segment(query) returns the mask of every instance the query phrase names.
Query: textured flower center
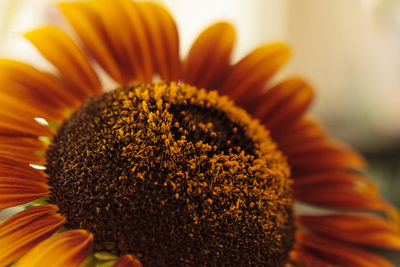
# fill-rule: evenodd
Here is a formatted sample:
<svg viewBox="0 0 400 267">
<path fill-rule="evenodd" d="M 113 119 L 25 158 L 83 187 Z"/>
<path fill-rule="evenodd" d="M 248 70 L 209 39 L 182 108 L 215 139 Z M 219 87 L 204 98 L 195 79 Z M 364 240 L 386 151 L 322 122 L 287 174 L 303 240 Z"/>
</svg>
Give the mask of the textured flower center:
<svg viewBox="0 0 400 267">
<path fill-rule="evenodd" d="M 105 250 L 120 255 L 127 253 L 135 254 L 145 266 L 206 265 L 254 265 L 283 266 L 293 242 L 294 229 L 288 165 L 270 138 L 267 131 L 224 97 L 185 85 L 159 83 L 154 85 L 137 85 L 120 89 L 91 98 L 62 125 L 47 152 L 49 183 L 51 190 L 50 202 L 56 204 L 67 218 L 67 228 L 83 228 L 95 233 L 95 250 Z"/>
</svg>

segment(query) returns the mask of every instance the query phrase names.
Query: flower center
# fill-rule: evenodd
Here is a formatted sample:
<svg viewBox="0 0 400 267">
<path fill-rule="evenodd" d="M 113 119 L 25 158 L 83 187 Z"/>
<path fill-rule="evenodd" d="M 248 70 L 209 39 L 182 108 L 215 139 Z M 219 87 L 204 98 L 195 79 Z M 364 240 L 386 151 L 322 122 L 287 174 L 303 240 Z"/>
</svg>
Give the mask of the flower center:
<svg viewBox="0 0 400 267">
<path fill-rule="evenodd" d="M 100 96 L 92 97 L 63 123 L 47 152 L 49 183 L 51 190 L 50 201 L 58 206 L 67 219 L 67 228 L 83 228 L 95 233 L 95 251 L 104 250 L 120 255 L 127 253 L 135 254 L 145 266 L 186 265 L 256 265 L 283 266 L 293 242 L 294 229 L 288 164 L 270 138 L 267 131 L 242 110 L 236 107 L 225 97 L 219 97 L 216 92 L 208 92 L 183 84 L 139 85 L 118 89 Z"/>
</svg>

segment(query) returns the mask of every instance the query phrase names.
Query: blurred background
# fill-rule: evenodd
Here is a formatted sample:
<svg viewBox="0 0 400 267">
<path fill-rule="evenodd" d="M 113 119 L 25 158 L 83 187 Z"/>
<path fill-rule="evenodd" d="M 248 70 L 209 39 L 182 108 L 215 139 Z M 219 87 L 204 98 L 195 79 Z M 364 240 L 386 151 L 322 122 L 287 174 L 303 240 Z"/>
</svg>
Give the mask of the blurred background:
<svg viewBox="0 0 400 267">
<path fill-rule="evenodd" d="M 207 0 L 197 1 L 175 0 L 158 0 L 170 9 L 177 20 L 181 38 L 182 56 L 185 55 L 190 45 L 200 31 L 210 23 L 220 20 L 226 20 L 234 24 L 237 30 L 238 38 L 233 60 L 237 60 L 258 45 L 271 41 L 284 40 L 292 47 L 293 56 L 290 62 L 278 75 L 276 79 L 292 74 L 300 74 L 307 78 L 317 91 L 317 97 L 312 110 L 323 121 L 331 135 L 350 144 L 360 150 L 368 159 L 370 163 L 369 175 L 380 184 L 386 198 L 400 207 L 400 35 L 400 1 L 396 0 L 300 0 Z M 45 69 L 53 68 L 20 36 L 27 30 L 47 22 L 63 24 L 63 21 L 52 4 L 54 0 L 0 0 L 0 56 L 21 59 Z"/>
</svg>

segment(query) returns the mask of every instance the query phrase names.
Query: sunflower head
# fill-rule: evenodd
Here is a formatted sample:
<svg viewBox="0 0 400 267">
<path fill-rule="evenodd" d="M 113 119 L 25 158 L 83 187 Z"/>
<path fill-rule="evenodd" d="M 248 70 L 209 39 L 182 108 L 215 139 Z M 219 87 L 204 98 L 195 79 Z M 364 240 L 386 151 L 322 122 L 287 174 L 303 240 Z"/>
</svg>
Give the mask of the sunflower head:
<svg viewBox="0 0 400 267">
<path fill-rule="evenodd" d="M 288 255 L 294 236 L 288 164 L 268 135 L 266 130 L 241 109 L 237 108 L 226 98 L 219 97 L 216 92 L 208 92 L 183 84 L 169 84 L 159 83 L 154 85 L 136 85 L 118 89 L 100 96 L 92 97 L 63 123 L 47 153 L 47 172 L 51 189 L 50 202 L 57 205 L 66 217 L 68 227 L 89 229 L 95 236 L 95 249 L 109 251 L 119 255 L 130 253 L 137 255 L 145 265 L 156 266 L 167 262 L 171 264 L 226 264 L 267 263 L 271 266 L 279 266 Z"/>
</svg>

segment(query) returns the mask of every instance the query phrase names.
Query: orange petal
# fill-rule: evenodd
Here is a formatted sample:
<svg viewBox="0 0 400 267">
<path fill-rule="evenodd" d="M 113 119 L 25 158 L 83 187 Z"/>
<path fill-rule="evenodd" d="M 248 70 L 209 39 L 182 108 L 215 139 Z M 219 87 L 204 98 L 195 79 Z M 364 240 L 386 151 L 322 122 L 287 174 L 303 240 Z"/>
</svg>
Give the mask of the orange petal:
<svg viewBox="0 0 400 267">
<path fill-rule="evenodd" d="M 347 171 L 326 171 L 328 172 L 323 172 L 311 174 L 303 176 L 295 176 L 293 185 L 294 191 L 300 194 L 303 193 L 305 194 L 310 191 L 316 191 L 323 190 L 323 188 L 332 188 L 332 191 L 343 192 L 345 191 L 350 192 L 355 191 L 361 194 L 365 194 L 371 197 L 379 197 L 379 191 L 376 185 L 371 181 L 367 179 L 363 176 L 359 174 L 353 172 Z"/>
<path fill-rule="evenodd" d="M 45 151 L 48 147 L 49 146 L 37 138 L 17 137 L 0 136 L 0 143 L 2 148 L 18 150 L 25 151 Z"/>
<path fill-rule="evenodd" d="M 46 183 L 47 179 L 46 175 L 41 171 L 33 168 L 29 166 L 30 165 L 25 163 L 21 163 L 12 159 L 2 158 L 0 158 L 0 176 L 15 177 L 17 177 L 29 180 L 33 180 Z"/>
<path fill-rule="evenodd" d="M 328 215 L 324 216 L 297 216 L 297 222 L 306 227 L 319 234 L 341 241 L 370 246 L 383 248 L 400 250 L 400 232 L 397 225 L 392 222 L 377 216 L 337 215 Z"/>
<path fill-rule="evenodd" d="M 353 192 L 332 192 L 330 191 L 326 192 L 325 190 L 317 193 L 309 193 L 309 195 L 305 195 L 295 194 L 293 198 L 298 201 L 317 206 L 327 208 L 340 210 L 359 211 L 370 211 L 389 212 L 389 204 L 383 200 L 372 198 L 368 196 L 362 195 L 358 195 Z"/>
<path fill-rule="evenodd" d="M 0 209 L 11 207 L 28 202 L 49 194 L 49 187 L 46 183 L 46 181 L 39 181 L 35 179 L 30 180 L 23 177 L 11 176 L 3 176 L 0 171 Z"/>
<path fill-rule="evenodd" d="M 27 136 L 31 137 L 44 136 L 53 136 L 53 131 L 49 128 L 45 126 L 39 125 L 32 117 L 31 119 L 18 117 L 18 114 L 5 114 L 0 111 L 0 135 L 11 136 Z"/>
<path fill-rule="evenodd" d="M 169 12 L 162 6 L 158 4 L 146 2 L 137 3 L 139 14 L 144 22 L 148 36 L 152 54 L 154 58 L 154 65 L 162 80 L 167 81 L 178 81 L 180 77 L 179 41 L 177 28 L 173 19 Z"/>
<path fill-rule="evenodd" d="M 234 65 L 225 80 L 220 91 L 221 94 L 229 95 L 237 103 L 241 103 L 250 98 L 258 94 L 263 89 L 265 84 L 289 58 L 290 54 L 289 48 L 284 43 L 273 43 L 258 48 Z"/>
<path fill-rule="evenodd" d="M 130 79 L 126 73 L 125 66 L 121 63 L 111 47 L 110 40 L 112 36 L 108 36 L 101 19 L 98 9 L 98 3 L 91 1 L 83 1 L 81 2 L 70 2 L 60 3 L 59 6 L 62 12 L 75 31 L 83 42 L 90 54 L 111 77 L 120 84 L 126 84 Z"/>
<path fill-rule="evenodd" d="M 299 184 L 295 187 L 294 185 L 293 196 L 295 200 L 313 205 L 329 208 L 336 209 L 372 211 L 378 211 L 382 212 L 393 213 L 393 208 L 387 203 L 379 198 L 377 194 L 369 188 L 367 184 L 346 184 L 327 182 L 326 185 L 321 184 L 313 184 L 303 186 Z"/>
<path fill-rule="evenodd" d="M 39 103 L 35 103 L 33 106 L 27 101 L 23 98 L 18 98 L 11 96 L 4 92 L 0 92 L 0 112 L 4 114 L 9 114 L 11 115 L 18 114 L 19 117 L 30 118 L 43 118 L 47 120 L 61 122 L 66 118 L 66 113 L 61 109 L 48 108 L 50 106 L 44 105 L 39 108 Z"/>
<path fill-rule="evenodd" d="M 91 251 L 93 240 L 93 235 L 85 230 L 72 230 L 64 232 L 55 235 L 42 242 L 31 250 L 16 263 L 16 267 L 34 267 L 47 266 L 50 262 L 52 266 L 56 267 L 69 266 L 79 266 Z"/>
<path fill-rule="evenodd" d="M 82 52 L 70 37 L 64 31 L 52 26 L 46 26 L 29 32 L 24 35 L 42 54 L 48 60 L 55 66 L 64 77 L 78 88 L 80 88 L 83 94 L 92 93 L 100 93 L 102 89 L 100 82 L 94 70 Z"/>
<path fill-rule="evenodd" d="M 126 254 L 117 260 L 112 267 L 142 267 L 142 265 L 138 259 L 130 254 Z"/>
<path fill-rule="evenodd" d="M 324 238 L 316 236 L 301 232 L 297 232 L 296 236 L 296 240 L 300 243 L 305 247 L 314 252 L 315 255 L 320 258 L 342 266 L 367 267 L 394 267 L 390 262 L 383 258 L 377 255 L 358 248 L 347 245 Z"/>
<path fill-rule="evenodd" d="M 325 130 L 320 123 L 318 123 L 315 119 L 308 116 L 303 116 L 297 120 L 289 126 L 289 128 L 284 131 L 279 132 L 281 133 L 271 132 L 274 142 L 275 140 L 278 144 L 280 149 L 284 149 L 300 143 L 313 141 L 318 140 L 325 139 L 327 135 Z"/>
<path fill-rule="evenodd" d="M 6 59 L 0 59 L 0 82 L 2 85 L 2 94 L 11 96 L 17 99 L 21 99 L 28 104 L 33 106 L 39 109 L 43 108 L 53 110 L 53 112 L 57 112 L 57 110 L 76 107 L 80 102 L 80 98 L 73 93 L 77 93 L 70 87 L 67 88 L 62 81 L 53 75 L 48 73 L 42 72 L 27 64 L 17 61 Z"/>
<path fill-rule="evenodd" d="M 130 82 L 136 79 L 142 81 L 144 78 L 142 70 L 140 67 L 139 62 L 135 61 L 132 61 L 132 57 L 131 54 L 133 53 L 132 49 L 127 49 L 127 44 L 130 40 L 130 36 L 129 29 L 119 20 L 119 16 L 121 16 L 110 1 L 105 0 L 103 1 L 97 1 L 96 4 L 99 19 L 100 19 L 103 29 L 107 38 L 108 43 L 111 50 L 116 59 L 119 64 L 119 68 L 123 70 L 124 73 L 128 80 L 124 81 L 126 83 Z"/>
<path fill-rule="evenodd" d="M 324 151 L 328 151 L 341 149 L 344 150 L 351 151 L 351 149 L 347 146 L 337 141 L 331 140 L 333 139 L 323 138 L 325 139 L 321 139 L 311 140 L 307 142 L 298 142 L 297 144 L 293 144 L 291 147 L 286 147 L 284 148 L 285 154 L 289 157 L 298 157 L 303 156 L 308 154 L 319 153 Z"/>
<path fill-rule="evenodd" d="M 310 251 L 303 247 L 298 245 L 296 245 L 294 249 L 290 252 L 290 260 L 295 262 L 300 265 L 304 267 L 338 267 L 337 265 L 333 265 L 333 264 L 325 260 L 320 258 L 315 255 Z"/>
<path fill-rule="evenodd" d="M 260 103 L 253 113 L 254 117 L 259 118 L 274 135 L 280 135 L 281 132 L 286 130 L 289 126 L 291 124 L 301 117 L 311 104 L 314 94 L 313 90 L 306 82 L 299 78 L 295 77 L 282 82 L 270 89 L 260 97 Z"/>
<path fill-rule="evenodd" d="M 23 255 L 36 245 L 53 234 L 64 222 L 66 219 L 59 214 L 55 213 L 58 209 L 55 205 L 45 205 L 43 206 L 37 206 L 21 212 L 11 217 L 2 223 L 0 225 L 0 245 L 1 249 L 0 260 L 0 266 L 7 266 Z"/>
<path fill-rule="evenodd" d="M 218 83 L 229 67 L 229 63 L 231 54 L 235 40 L 235 30 L 231 24 L 220 22 L 210 26 L 199 35 L 193 44 L 186 59 L 184 69 L 184 82 L 199 87 L 197 88 L 216 89 Z"/>
<path fill-rule="evenodd" d="M 122 66 L 130 76 L 130 81 L 136 80 L 142 82 L 150 82 L 152 79 L 152 61 L 150 57 L 149 46 L 148 46 L 141 19 L 139 18 L 135 4 L 128 0 L 100 0 L 98 3 L 98 10 L 101 21 L 108 36 L 111 47 L 114 54 L 122 64 Z"/>
<path fill-rule="evenodd" d="M 14 160 L 29 164 L 43 165 L 46 163 L 46 159 L 43 157 L 38 155 L 34 152 L 28 151 L 23 151 L 15 150 L 4 148 L 0 148 L 0 158 L 10 158 Z"/>
<path fill-rule="evenodd" d="M 327 170 L 354 169 L 360 169 L 365 168 L 366 162 L 360 154 L 346 146 L 336 141 L 330 140 L 321 141 L 317 139 L 316 146 L 309 146 L 311 147 L 304 146 L 299 142 L 299 147 L 298 151 L 291 150 L 291 148 L 283 148 L 282 152 L 288 156 L 288 162 L 292 169 L 296 174 L 300 174 L 327 171 Z M 302 150 L 303 148 L 303 153 L 298 153 Z M 289 149 L 287 153 L 285 149 Z"/>
</svg>

